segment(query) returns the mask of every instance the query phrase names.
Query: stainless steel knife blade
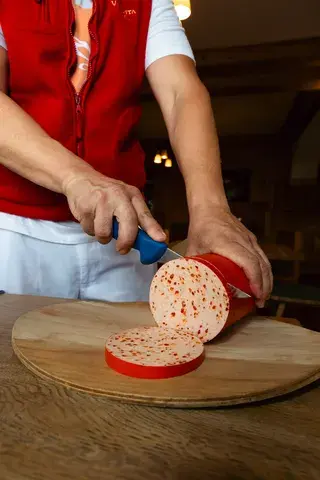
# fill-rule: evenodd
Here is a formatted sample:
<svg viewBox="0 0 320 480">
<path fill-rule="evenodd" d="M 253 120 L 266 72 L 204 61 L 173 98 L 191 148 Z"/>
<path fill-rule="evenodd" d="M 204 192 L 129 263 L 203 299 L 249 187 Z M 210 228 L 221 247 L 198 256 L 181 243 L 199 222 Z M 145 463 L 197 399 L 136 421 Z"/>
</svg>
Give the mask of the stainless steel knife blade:
<svg viewBox="0 0 320 480">
<path fill-rule="evenodd" d="M 250 298 L 251 296 L 245 292 L 244 292 L 238 288 L 233 285 L 229 283 L 228 284 L 228 285 L 232 293 L 233 297 L 238 298 Z"/>
<path fill-rule="evenodd" d="M 164 254 L 159 261 L 159 263 L 163 263 L 163 264 L 168 262 L 174 260 L 181 258 L 182 258 L 182 256 L 172 250 L 168 248 Z"/>
</svg>

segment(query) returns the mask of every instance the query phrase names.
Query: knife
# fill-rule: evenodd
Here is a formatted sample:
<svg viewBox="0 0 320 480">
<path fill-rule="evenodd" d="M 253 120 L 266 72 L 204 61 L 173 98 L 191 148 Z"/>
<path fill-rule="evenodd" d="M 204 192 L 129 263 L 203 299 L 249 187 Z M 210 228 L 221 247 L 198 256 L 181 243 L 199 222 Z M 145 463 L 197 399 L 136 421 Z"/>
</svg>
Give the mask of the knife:
<svg viewBox="0 0 320 480">
<path fill-rule="evenodd" d="M 161 263 L 163 264 L 173 260 L 184 258 L 179 254 L 170 249 L 166 243 L 153 240 L 144 230 L 139 227 L 138 234 L 132 249 L 139 251 L 141 264 L 150 265 L 156 263 Z M 244 292 L 233 285 L 229 284 L 228 285 L 234 297 L 239 298 L 250 298 L 250 295 Z M 113 223 L 113 238 L 117 240 L 119 232 L 119 222 L 114 218 Z"/>
</svg>

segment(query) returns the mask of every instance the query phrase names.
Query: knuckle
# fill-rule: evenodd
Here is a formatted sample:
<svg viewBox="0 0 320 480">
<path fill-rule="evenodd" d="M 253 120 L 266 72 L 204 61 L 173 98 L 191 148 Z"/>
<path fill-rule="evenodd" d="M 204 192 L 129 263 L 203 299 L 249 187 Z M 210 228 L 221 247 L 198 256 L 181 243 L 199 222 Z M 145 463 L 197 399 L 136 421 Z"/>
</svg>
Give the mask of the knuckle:
<svg viewBox="0 0 320 480">
<path fill-rule="evenodd" d="M 130 185 L 129 187 L 128 185 L 128 189 L 132 196 L 138 197 L 142 197 L 142 195 L 139 189 L 135 186 Z"/>
<path fill-rule="evenodd" d="M 98 202 L 102 202 L 104 203 L 109 201 L 109 196 L 107 191 L 102 189 L 101 189 L 96 192 L 96 198 Z"/>
<path fill-rule="evenodd" d="M 257 239 L 256 235 L 251 232 L 250 231 L 250 235 L 249 236 L 252 242 L 253 241 L 255 243 L 257 243 Z"/>
<path fill-rule="evenodd" d="M 113 186 L 105 192 L 107 197 L 107 201 L 114 204 L 118 204 L 123 202 L 127 197 L 127 193 L 124 186 L 120 185 L 117 185 Z"/>
<path fill-rule="evenodd" d="M 124 195 L 122 194 L 126 193 L 126 189 L 124 184 L 121 184 L 114 186 L 111 190 L 112 193 L 118 195 Z"/>
<path fill-rule="evenodd" d="M 133 208 L 129 199 L 127 196 L 121 196 L 123 197 L 117 199 L 115 203 L 115 206 L 114 213 L 117 217 L 126 219 L 132 216 L 133 216 Z"/>
<path fill-rule="evenodd" d="M 91 207 L 87 199 L 82 197 L 82 198 L 79 199 L 77 203 L 77 211 L 78 211 L 81 218 L 85 217 L 90 216 L 91 212 Z"/>
</svg>

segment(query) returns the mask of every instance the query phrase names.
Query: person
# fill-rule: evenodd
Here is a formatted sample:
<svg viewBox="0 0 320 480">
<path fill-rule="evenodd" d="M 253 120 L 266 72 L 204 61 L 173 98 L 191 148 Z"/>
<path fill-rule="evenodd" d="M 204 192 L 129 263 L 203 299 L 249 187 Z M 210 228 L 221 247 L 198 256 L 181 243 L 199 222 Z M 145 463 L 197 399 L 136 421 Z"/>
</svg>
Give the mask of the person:
<svg viewBox="0 0 320 480">
<path fill-rule="evenodd" d="M 0 288 L 9 293 L 116 301 L 146 301 L 155 266 L 141 266 L 138 253 L 131 249 L 140 225 L 154 240 L 165 241 L 165 234 L 148 209 L 141 194 L 144 184 L 144 154 L 133 132 L 140 116 L 139 95 L 145 74 L 161 108 L 175 154 L 185 181 L 190 218 L 188 254 L 213 252 L 226 256 L 242 267 L 249 278 L 258 306 L 262 306 L 271 290 L 272 280 L 270 265 L 254 236 L 231 214 L 223 187 L 218 142 L 209 94 L 197 75 L 192 51 L 171 0 L 74 0 L 17 0 L 13 2 L 1 2 L 0 93 Z M 112 220 L 115 216 L 120 221 L 118 242 L 112 241 Z"/>
</svg>

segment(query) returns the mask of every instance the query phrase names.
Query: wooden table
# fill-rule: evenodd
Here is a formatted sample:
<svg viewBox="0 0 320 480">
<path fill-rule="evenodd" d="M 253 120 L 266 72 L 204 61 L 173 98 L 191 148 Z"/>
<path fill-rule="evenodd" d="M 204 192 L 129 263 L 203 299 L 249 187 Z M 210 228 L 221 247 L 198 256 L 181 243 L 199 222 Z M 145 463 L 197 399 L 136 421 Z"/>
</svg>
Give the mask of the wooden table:
<svg viewBox="0 0 320 480">
<path fill-rule="evenodd" d="M 53 299 L 0 295 L 0 480 L 199 480 L 213 479 L 234 480 L 268 479 L 273 480 L 310 480 L 319 478 L 320 466 L 320 389 L 316 388 L 268 405 L 215 410 L 169 410 L 122 404 L 44 383 L 26 370 L 14 356 L 11 346 L 11 329 L 16 318 L 28 310 L 58 302 Z"/>
</svg>

